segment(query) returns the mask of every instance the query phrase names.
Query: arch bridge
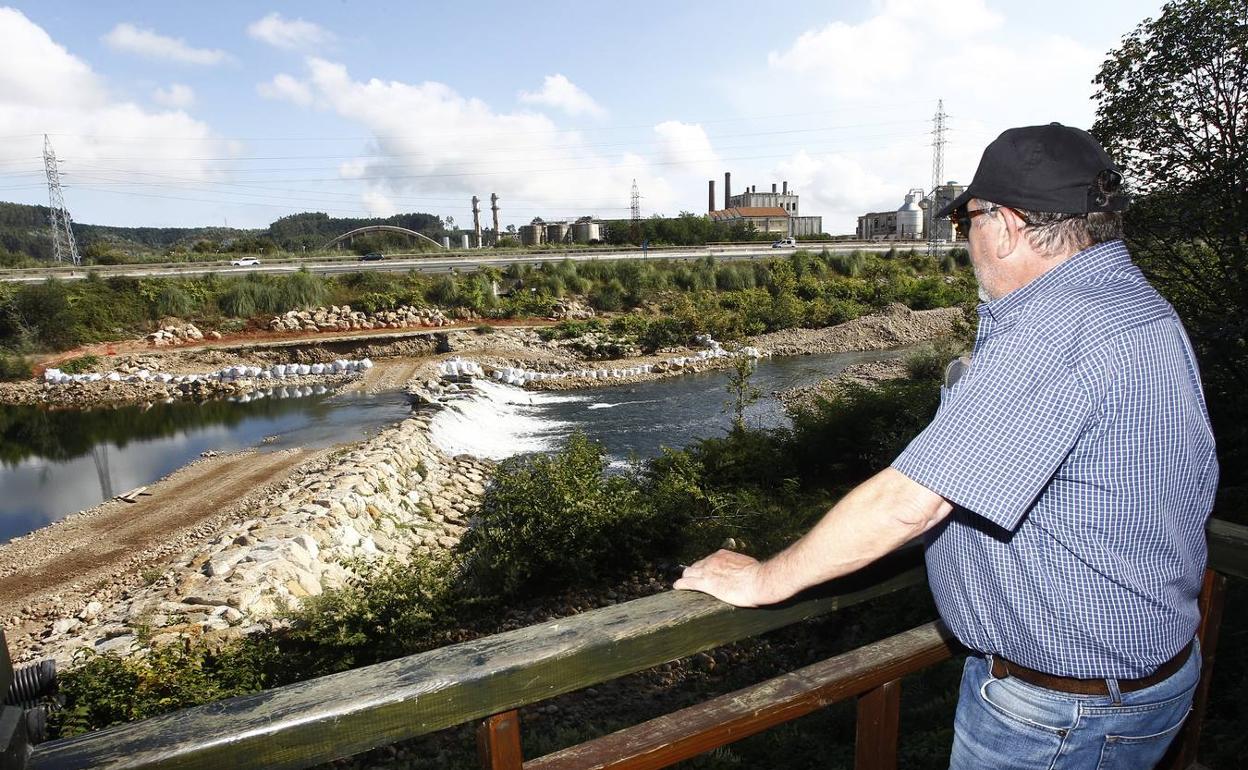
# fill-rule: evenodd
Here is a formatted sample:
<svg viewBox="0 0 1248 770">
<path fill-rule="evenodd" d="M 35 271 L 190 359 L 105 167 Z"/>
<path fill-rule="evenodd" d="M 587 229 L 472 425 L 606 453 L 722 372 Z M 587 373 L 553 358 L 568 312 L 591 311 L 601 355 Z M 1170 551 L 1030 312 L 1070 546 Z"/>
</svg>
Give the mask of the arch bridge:
<svg viewBox="0 0 1248 770">
<path fill-rule="evenodd" d="M 439 248 L 444 248 L 442 244 L 416 231 L 393 225 L 371 225 L 354 229 L 336 237 L 325 245 L 325 249 L 341 245 L 345 241 L 350 242 L 357 236 L 375 232 L 393 232 L 425 240 Z"/>
</svg>

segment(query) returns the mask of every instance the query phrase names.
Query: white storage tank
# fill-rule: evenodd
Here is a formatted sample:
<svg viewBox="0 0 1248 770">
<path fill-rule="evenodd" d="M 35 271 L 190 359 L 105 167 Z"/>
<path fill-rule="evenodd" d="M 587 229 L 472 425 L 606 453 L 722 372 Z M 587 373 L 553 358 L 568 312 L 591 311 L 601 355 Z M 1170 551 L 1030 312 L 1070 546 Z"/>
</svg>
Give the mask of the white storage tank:
<svg viewBox="0 0 1248 770">
<path fill-rule="evenodd" d="M 923 219 L 923 212 L 918 203 L 919 192 L 912 191 L 907 194 L 903 205 L 898 209 L 895 235 L 900 239 L 918 240 L 922 237 Z"/>
</svg>

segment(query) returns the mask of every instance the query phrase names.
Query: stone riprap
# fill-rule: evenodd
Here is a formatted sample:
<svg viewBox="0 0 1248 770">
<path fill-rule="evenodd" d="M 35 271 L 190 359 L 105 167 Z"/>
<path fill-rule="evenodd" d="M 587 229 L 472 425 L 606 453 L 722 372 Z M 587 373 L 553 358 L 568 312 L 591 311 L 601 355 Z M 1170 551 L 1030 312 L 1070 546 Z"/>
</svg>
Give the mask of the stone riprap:
<svg viewBox="0 0 1248 770">
<path fill-rule="evenodd" d="M 349 560 L 392 558 L 402 561 L 454 547 L 464 533 L 492 472 L 492 463 L 464 456 L 449 458 L 428 441 L 428 415 L 416 415 L 306 472 L 261 502 L 255 517 L 229 526 L 174 559 L 163 575 L 150 585 L 131 589 L 101 602 L 90 598 L 82 606 L 66 608 L 66 616 L 48 619 L 48 632 L 20 654 L 22 658 L 53 657 L 64 664 L 81 648 L 127 654 L 136 645 L 139 628 L 149 628 L 154 643 L 175 641 L 185 637 L 227 640 L 273 626 L 275 614 L 327 589 L 344 586 L 351 576 Z"/>
<path fill-rule="evenodd" d="M 290 311 L 282 315 L 271 318 L 265 326 L 270 331 L 281 333 L 309 333 L 385 329 L 398 329 L 414 327 L 441 327 L 453 323 L 439 308 L 416 308 L 405 305 L 389 310 L 381 310 L 371 313 L 355 310 L 347 305 L 303 311 Z"/>
</svg>

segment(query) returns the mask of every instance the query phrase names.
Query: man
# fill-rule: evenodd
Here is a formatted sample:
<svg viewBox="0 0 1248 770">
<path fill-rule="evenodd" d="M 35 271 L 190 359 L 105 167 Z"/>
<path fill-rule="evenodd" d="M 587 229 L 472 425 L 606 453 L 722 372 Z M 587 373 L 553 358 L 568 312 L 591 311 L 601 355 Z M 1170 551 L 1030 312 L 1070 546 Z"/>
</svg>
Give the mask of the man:
<svg viewBox="0 0 1248 770">
<path fill-rule="evenodd" d="M 968 190 L 936 216 L 955 215 L 982 290 L 978 333 L 969 367 L 942 391 L 942 404 L 932 422 L 891 465 L 840 500 L 809 533 L 766 563 L 723 550 L 689 567 L 674 587 L 704 591 L 738 606 L 766 605 L 861 567 L 923 533 L 930 585 L 945 624 L 972 653 L 965 665 L 955 725 L 953 768 L 1147 768 L 1158 762 L 1189 710 L 1199 671 L 1197 596 L 1206 561 L 1204 527 L 1216 489 L 1218 469 L 1195 358 L 1176 314 L 1134 267 L 1121 238 L 1121 178 L 1103 149 L 1084 131 L 1053 124 L 1008 130 L 988 146 Z"/>
</svg>

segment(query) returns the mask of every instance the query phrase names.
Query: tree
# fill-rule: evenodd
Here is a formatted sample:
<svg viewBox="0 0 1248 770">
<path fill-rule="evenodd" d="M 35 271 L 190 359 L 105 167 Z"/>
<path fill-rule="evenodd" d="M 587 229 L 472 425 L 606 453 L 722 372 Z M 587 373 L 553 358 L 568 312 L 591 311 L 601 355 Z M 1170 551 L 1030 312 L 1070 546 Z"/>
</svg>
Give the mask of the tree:
<svg viewBox="0 0 1248 770">
<path fill-rule="evenodd" d="M 738 356 L 729 372 L 729 380 L 726 387 L 730 397 L 725 403 L 724 411 L 732 410 L 733 418 L 733 434 L 742 434 L 746 431 L 745 416 L 746 409 L 761 397 L 762 391 L 750 383 L 756 367 L 755 360 L 745 356 Z"/>
<path fill-rule="evenodd" d="M 1207 381 L 1217 393 L 1241 392 L 1248 384 L 1248 223 L 1248 5 L 1241 0 L 1171 0 L 1156 19 L 1146 19 L 1109 54 L 1096 77 L 1097 120 L 1092 130 L 1123 168 L 1136 200 L 1126 214 L 1126 232 L 1137 261 L 1184 317 L 1200 354 Z"/>
</svg>

